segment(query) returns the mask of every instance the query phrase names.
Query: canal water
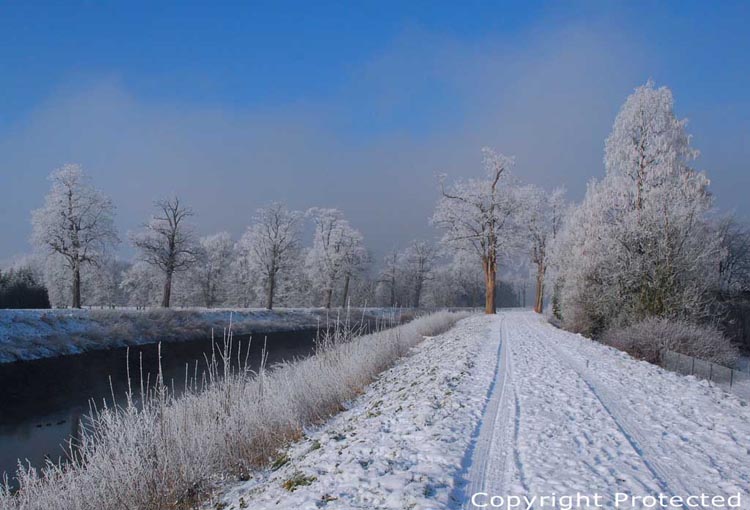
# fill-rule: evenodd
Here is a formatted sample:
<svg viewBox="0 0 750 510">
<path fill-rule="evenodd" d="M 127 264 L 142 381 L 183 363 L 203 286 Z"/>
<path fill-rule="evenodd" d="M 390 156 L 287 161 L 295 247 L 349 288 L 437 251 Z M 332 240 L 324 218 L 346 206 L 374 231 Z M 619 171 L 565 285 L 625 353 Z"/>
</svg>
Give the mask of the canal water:
<svg viewBox="0 0 750 510">
<path fill-rule="evenodd" d="M 118 401 L 123 402 L 127 388 L 127 348 L 117 348 L 55 358 L 0 364 L 0 478 L 4 472 L 12 479 L 19 459 L 28 460 L 35 467 L 41 467 L 47 457 L 55 461 L 66 456 L 65 446 L 68 440 L 78 429 L 80 417 L 89 412 L 91 402 L 101 405 L 104 400 L 111 406 L 113 393 Z M 266 347 L 268 366 L 284 361 L 289 361 L 311 355 L 315 349 L 316 330 L 255 334 L 249 343 L 249 337 L 235 336 L 234 345 L 242 343 L 242 360 L 250 343 L 248 363 L 254 371 L 259 367 L 264 343 Z M 185 384 L 186 364 L 192 379 L 197 361 L 198 379 L 207 366 L 204 356 L 211 357 L 212 343 L 210 339 L 193 341 L 163 343 L 161 347 L 162 367 L 165 384 L 170 385 L 173 380 L 176 393 L 180 393 Z M 140 364 L 142 358 L 143 374 L 150 373 L 150 382 L 154 381 L 158 372 L 158 348 L 157 343 L 129 348 L 130 371 L 134 392 L 138 391 Z"/>
</svg>

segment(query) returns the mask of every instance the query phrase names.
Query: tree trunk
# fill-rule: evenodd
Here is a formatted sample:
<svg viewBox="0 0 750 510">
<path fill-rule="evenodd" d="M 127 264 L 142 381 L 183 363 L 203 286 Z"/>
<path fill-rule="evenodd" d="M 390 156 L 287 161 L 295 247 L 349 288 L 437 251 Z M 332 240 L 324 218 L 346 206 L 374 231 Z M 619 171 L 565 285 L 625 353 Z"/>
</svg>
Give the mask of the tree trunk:
<svg viewBox="0 0 750 510">
<path fill-rule="evenodd" d="M 269 283 L 267 295 L 266 308 L 270 311 L 273 307 L 273 301 L 275 289 L 275 275 L 271 275 L 269 279 Z"/>
<path fill-rule="evenodd" d="M 538 268 L 536 282 L 536 292 L 534 310 L 537 313 L 542 313 L 543 307 L 543 290 L 544 270 L 542 265 L 539 265 Z"/>
<path fill-rule="evenodd" d="M 415 291 L 414 304 L 414 308 L 419 308 L 421 299 L 422 283 L 421 279 L 418 279 L 416 284 Z"/>
<path fill-rule="evenodd" d="M 493 260 L 485 260 L 483 263 L 485 275 L 485 314 L 496 314 L 496 293 L 495 289 L 496 283 L 496 266 Z"/>
<path fill-rule="evenodd" d="M 396 304 L 396 289 L 395 284 L 396 286 L 395 280 L 391 280 L 390 285 L 390 306 L 391 308 L 395 308 Z"/>
<path fill-rule="evenodd" d="M 347 302 L 349 290 L 350 280 L 350 275 L 346 275 L 345 277 L 343 293 L 341 304 L 341 307 L 344 308 L 347 306 Z"/>
<path fill-rule="evenodd" d="M 562 315 L 560 307 L 560 301 L 561 283 L 559 277 L 555 282 L 553 286 L 552 297 L 552 313 L 555 318 L 562 321 Z"/>
<path fill-rule="evenodd" d="M 169 308 L 171 300 L 172 280 L 173 273 L 171 271 L 167 271 L 164 285 L 163 294 L 161 305 L 162 308 Z"/>
<path fill-rule="evenodd" d="M 72 299 L 72 308 L 81 308 L 81 282 L 80 265 L 80 261 L 74 261 L 73 274 Z"/>
<path fill-rule="evenodd" d="M 326 310 L 331 308 L 332 300 L 332 294 L 333 290 L 334 289 L 330 288 L 325 290 L 325 306 Z"/>
</svg>

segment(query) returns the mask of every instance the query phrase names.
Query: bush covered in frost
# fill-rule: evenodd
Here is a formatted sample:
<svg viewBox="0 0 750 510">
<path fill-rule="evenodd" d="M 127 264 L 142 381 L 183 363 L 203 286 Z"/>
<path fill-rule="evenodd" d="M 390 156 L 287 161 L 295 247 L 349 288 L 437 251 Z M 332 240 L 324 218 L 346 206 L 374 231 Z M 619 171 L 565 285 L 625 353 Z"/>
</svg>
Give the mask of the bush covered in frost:
<svg viewBox="0 0 750 510">
<path fill-rule="evenodd" d="M 718 328 L 708 325 L 697 325 L 682 320 L 661 318 L 649 318 L 626 327 L 609 329 L 602 335 L 601 340 L 607 344 L 629 353 L 635 357 L 654 363 L 661 363 L 661 352 L 666 349 L 731 367 L 739 355 L 738 350 L 731 342 Z"/>
</svg>

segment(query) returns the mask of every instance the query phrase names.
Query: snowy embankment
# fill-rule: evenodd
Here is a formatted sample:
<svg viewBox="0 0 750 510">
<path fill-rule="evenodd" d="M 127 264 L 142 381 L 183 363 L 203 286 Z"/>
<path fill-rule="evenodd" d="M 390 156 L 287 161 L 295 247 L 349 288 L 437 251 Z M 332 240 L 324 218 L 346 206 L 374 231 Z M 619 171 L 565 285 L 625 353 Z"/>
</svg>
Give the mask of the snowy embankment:
<svg viewBox="0 0 750 510">
<path fill-rule="evenodd" d="M 94 350 L 165 341 L 191 340 L 208 337 L 214 329 L 218 335 L 232 322 L 235 335 L 319 328 L 348 314 L 351 321 L 370 320 L 400 318 L 401 310 L 373 308 L 364 309 L 353 309 L 343 312 L 320 309 L 283 309 L 270 311 L 263 309 L 211 309 L 192 308 L 188 309 L 155 309 L 143 310 L 125 309 L 103 310 L 0 310 L 0 363 L 52 357 Z"/>
<path fill-rule="evenodd" d="M 291 508 L 366 509 L 413 509 L 448 508 L 455 495 L 455 480 L 462 477 L 462 467 L 484 408 L 489 388 L 496 377 L 499 325 L 493 317 L 476 316 L 465 319 L 443 335 L 427 339 L 415 348 L 412 355 L 385 373 L 343 412 L 319 428 L 311 430 L 282 457 L 271 470 L 259 473 L 249 481 L 231 488 L 206 508 L 241 509 Z"/>
</svg>

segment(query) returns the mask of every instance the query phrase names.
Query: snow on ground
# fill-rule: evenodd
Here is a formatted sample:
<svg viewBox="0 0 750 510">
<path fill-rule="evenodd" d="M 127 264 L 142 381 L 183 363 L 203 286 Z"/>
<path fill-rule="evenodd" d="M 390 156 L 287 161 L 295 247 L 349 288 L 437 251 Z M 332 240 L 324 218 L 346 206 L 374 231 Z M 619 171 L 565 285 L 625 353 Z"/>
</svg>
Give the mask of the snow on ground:
<svg viewBox="0 0 750 510">
<path fill-rule="evenodd" d="M 750 408 L 737 398 L 692 377 L 682 376 L 634 359 L 621 352 L 555 328 L 532 312 L 508 311 L 493 317 L 472 317 L 461 322 L 449 333 L 424 341 L 407 360 L 387 372 L 347 410 L 291 447 L 273 469 L 234 487 L 212 503 L 212 508 L 237 509 L 389 508 L 420 509 L 475 508 L 470 497 L 477 492 L 503 496 L 601 495 L 604 508 L 613 508 L 614 493 L 642 496 L 742 495 L 742 509 L 750 507 Z M 552 508 L 550 501 L 541 506 L 538 501 L 532 508 Z M 646 508 L 639 502 L 619 508 Z"/>
<path fill-rule="evenodd" d="M 744 509 L 750 505 L 750 409 L 735 397 L 702 381 L 668 372 L 656 366 L 635 360 L 627 354 L 555 328 L 531 312 L 505 312 L 497 318 L 502 324 L 502 358 L 507 356 L 505 384 L 499 386 L 501 395 L 493 395 L 500 403 L 489 448 L 474 453 L 474 458 L 488 457 L 487 468 L 470 470 L 470 491 L 501 495 L 592 495 L 597 493 L 610 502 L 616 492 L 639 496 L 660 495 L 685 497 L 702 493 L 728 496 L 742 493 L 746 499 Z M 463 508 L 475 508 L 466 497 Z M 491 417 L 484 416 L 483 425 L 490 422 Z"/>
<path fill-rule="evenodd" d="M 482 412 L 490 385 L 495 376 L 499 338 L 498 323 L 489 317 L 475 316 L 464 320 L 446 334 L 427 339 L 416 348 L 413 355 L 382 375 L 351 407 L 317 430 L 310 431 L 305 438 L 290 449 L 285 463 L 278 469 L 258 474 L 254 479 L 233 488 L 209 508 L 296 509 L 414 509 L 447 508 L 450 503 L 456 477 Z"/>
<path fill-rule="evenodd" d="M 388 308 L 352 309 L 348 312 L 322 309 L 224 309 L 185 308 L 181 309 L 106 309 L 0 310 L 0 363 L 75 354 L 91 350 L 142 344 L 159 341 L 176 341 L 210 337 L 212 329 L 218 334 L 232 322 L 234 334 L 261 333 L 317 328 L 337 319 L 344 320 L 349 312 L 351 322 L 357 322 L 364 318 L 368 320 L 388 320 L 403 312 Z"/>
</svg>

